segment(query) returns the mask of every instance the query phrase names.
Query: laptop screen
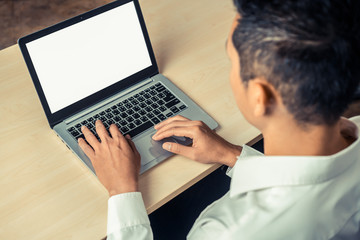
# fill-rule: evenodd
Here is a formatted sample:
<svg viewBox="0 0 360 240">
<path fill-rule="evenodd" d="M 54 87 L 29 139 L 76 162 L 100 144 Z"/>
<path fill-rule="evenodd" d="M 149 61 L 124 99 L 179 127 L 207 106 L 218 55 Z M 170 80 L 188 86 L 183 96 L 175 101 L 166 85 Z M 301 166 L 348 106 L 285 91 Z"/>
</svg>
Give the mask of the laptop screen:
<svg viewBox="0 0 360 240">
<path fill-rule="evenodd" d="M 135 7 L 134 2 L 130 2 L 105 12 L 30 42 L 25 43 L 43 91 L 51 112 L 54 113 L 109 86 L 126 78 L 152 65 L 152 64 Z"/>
</svg>

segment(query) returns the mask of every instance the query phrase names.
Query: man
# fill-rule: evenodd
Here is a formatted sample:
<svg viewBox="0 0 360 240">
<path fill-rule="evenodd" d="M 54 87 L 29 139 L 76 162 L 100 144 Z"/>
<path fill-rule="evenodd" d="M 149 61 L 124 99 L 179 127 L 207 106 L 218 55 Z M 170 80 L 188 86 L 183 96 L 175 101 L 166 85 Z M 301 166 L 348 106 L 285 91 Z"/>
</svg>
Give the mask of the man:
<svg viewBox="0 0 360 240">
<path fill-rule="evenodd" d="M 180 154 L 202 163 L 221 163 L 232 168 L 229 173 L 232 178 L 230 191 L 206 209 L 198 218 L 188 236 L 189 239 L 360 239 L 360 142 L 358 135 L 359 118 L 347 120 L 340 117 L 348 105 L 359 82 L 359 6 L 356 0 L 304 0 L 300 1 L 234 0 L 238 13 L 233 22 L 227 43 L 227 51 L 232 64 L 230 79 L 237 105 L 247 120 L 263 133 L 265 156 L 247 146 L 237 146 L 226 141 L 201 122 L 189 120 L 180 116 L 168 119 L 154 127 L 157 131 L 153 138 L 159 140 L 173 135 L 193 138 L 193 146 L 184 146 L 174 143 L 164 143 L 163 148 L 174 153 Z M 91 160 L 98 177 L 109 192 L 108 239 L 152 239 L 151 227 L 137 186 L 140 163 L 140 157 L 129 136 L 123 137 L 115 125 L 110 126 L 110 136 L 99 120 L 95 125 L 101 140 L 101 144 L 87 128 L 83 126 L 83 132 L 90 146 L 81 138 L 78 143 Z"/>
</svg>

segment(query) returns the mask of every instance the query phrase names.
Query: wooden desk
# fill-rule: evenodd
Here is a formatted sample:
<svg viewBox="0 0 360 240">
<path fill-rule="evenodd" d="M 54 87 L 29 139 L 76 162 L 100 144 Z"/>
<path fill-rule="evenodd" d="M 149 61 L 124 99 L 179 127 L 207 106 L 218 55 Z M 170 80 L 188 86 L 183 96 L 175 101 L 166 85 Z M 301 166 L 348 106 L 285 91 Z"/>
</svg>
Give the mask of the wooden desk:
<svg viewBox="0 0 360 240">
<path fill-rule="evenodd" d="M 15 45 L 0 52 L 0 228 L 0 239 L 102 239 L 106 233 L 108 195 L 95 176 L 66 147 L 49 127 L 18 46 Z M 186 0 L 180 1 L 158 0 L 140 1 L 160 70 L 166 76 L 176 84 L 218 121 L 220 125 L 219 134 L 234 143 L 243 144 L 251 141 L 259 136 L 259 132 L 248 124 L 237 109 L 229 84 L 230 63 L 225 53 L 225 42 L 235 11 L 231 1 Z M 218 165 L 208 165 L 200 164 L 179 156 L 174 156 L 140 176 L 140 186 L 148 212 L 150 213 L 216 169 Z"/>
</svg>

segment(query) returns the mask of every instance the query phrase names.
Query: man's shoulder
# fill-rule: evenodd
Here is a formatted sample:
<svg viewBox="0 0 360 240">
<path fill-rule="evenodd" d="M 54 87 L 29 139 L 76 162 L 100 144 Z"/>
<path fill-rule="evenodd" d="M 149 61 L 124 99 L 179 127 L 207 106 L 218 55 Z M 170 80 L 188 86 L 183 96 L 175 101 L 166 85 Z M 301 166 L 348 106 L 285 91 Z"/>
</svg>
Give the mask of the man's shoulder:
<svg viewBox="0 0 360 240">
<path fill-rule="evenodd" d="M 298 186 L 296 187 L 275 187 L 248 192 L 243 194 L 231 197 L 229 193 L 210 206 L 201 214 L 196 223 L 192 232 L 194 236 L 202 232 L 207 234 L 212 233 L 208 236 L 216 235 L 225 239 L 269 239 L 268 236 L 278 236 L 278 239 L 295 239 L 296 233 L 300 236 L 304 236 L 306 231 L 310 232 L 315 231 L 314 226 L 326 218 L 319 215 L 314 212 L 314 205 L 309 205 L 318 198 L 317 193 L 312 186 Z M 201 229 L 195 229 L 201 226 Z M 298 239 L 307 239 L 299 237 Z"/>
</svg>

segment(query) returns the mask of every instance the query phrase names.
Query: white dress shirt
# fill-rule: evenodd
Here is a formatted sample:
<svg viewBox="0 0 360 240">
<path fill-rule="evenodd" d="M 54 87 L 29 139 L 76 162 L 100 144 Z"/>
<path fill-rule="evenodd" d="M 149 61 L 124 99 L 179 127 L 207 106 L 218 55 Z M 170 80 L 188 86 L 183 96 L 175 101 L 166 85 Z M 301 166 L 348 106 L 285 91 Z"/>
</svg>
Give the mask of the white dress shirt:
<svg viewBox="0 0 360 240">
<path fill-rule="evenodd" d="M 360 140 L 357 135 L 360 124 L 360 116 L 350 120 L 342 120 L 342 135 L 358 139 L 345 149 L 331 156 L 265 156 L 250 147 L 244 145 L 242 152 L 232 170 L 228 173 L 232 178 L 229 192 L 206 208 L 199 216 L 188 235 L 187 239 L 249 239 L 253 240 L 264 239 L 289 239 L 293 240 L 302 239 L 310 240 L 325 239 L 360 239 Z M 149 220 L 142 200 L 141 193 L 126 193 L 109 198 L 107 239 L 153 239 Z"/>
</svg>

